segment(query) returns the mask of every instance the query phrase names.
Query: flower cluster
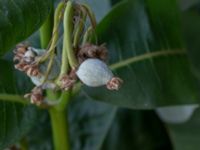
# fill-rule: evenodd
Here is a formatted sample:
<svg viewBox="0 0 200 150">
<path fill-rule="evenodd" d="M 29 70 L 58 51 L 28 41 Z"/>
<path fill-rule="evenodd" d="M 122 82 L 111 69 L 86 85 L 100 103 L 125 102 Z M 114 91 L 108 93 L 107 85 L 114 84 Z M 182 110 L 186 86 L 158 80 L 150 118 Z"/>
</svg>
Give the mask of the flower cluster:
<svg viewBox="0 0 200 150">
<path fill-rule="evenodd" d="M 38 64 L 35 63 L 35 59 L 37 55 L 33 48 L 28 46 L 24 44 L 19 44 L 14 51 L 15 57 L 14 55 L 14 59 L 13 59 L 16 64 L 15 63 L 15 68 L 21 71 L 26 73 L 29 76 L 40 76 L 41 74 L 39 70 Z"/>
<path fill-rule="evenodd" d="M 39 50 L 29 46 L 25 44 L 19 44 L 14 51 L 15 57 L 14 55 L 15 68 L 25 73 L 30 77 L 32 81 L 36 86 L 30 93 L 25 95 L 26 98 L 30 98 L 31 102 L 35 104 L 40 105 L 44 102 L 44 90 L 48 89 L 59 90 L 66 90 L 72 89 L 78 79 L 84 84 L 88 86 L 93 87 L 106 86 L 110 90 L 118 90 L 123 81 L 119 78 L 114 76 L 112 72 L 106 63 L 108 54 L 105 44 L 99 45 L 90 43 L 93 36 L 94 29 L 96 25 L 96 21 L 95 17 L 91 11 L 90 8 L 85 5 L 73 3 L 70 1 L 59 2 L 59 6 L 55 9 L 54 24 L 52 38 L 47 49 L 48 50 Z M 59 34 L 58 28 L 60 20 L 63 20 L 63 25 L 64 29 L 63 40 L 62 57 L 56 55 L 61 53 L 57 50 L 57 46 Z M 86 27 L 87 19 L 91 20 L 90 21 L 90 25 Z"/>
</svg>

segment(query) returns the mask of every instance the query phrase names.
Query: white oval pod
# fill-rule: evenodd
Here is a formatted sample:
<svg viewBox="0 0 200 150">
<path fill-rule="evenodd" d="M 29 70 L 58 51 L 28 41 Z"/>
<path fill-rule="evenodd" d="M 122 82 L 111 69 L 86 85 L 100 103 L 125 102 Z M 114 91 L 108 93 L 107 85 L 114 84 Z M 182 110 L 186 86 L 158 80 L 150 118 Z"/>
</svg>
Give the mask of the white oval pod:
<svg viewBox="0 0 200 150">
<path fill-rule="evenodd" d="M 165 107 L 161 107 L 156 109 L 156 113 L 157 113 L 161 120 L 167 123 L 172 123 L 177 124 L 187 122 L 191 117 L 193 113 L 199 106 L 200 105 L 195 104 L 191 104 L 191 105 L 175 106 Z"/>
<path fill-rule="evenodd" d="M 113 74 L 106 64 L 102 61 L 98 59 L 87 59 L 80 65 L 77 72 L 76 73 L 78 77 L 82 82 L 88 86 L 95 87 L 96 87 L 100 86 L 105 85 L 112 79 L 113 75 Z"/>
</svg>

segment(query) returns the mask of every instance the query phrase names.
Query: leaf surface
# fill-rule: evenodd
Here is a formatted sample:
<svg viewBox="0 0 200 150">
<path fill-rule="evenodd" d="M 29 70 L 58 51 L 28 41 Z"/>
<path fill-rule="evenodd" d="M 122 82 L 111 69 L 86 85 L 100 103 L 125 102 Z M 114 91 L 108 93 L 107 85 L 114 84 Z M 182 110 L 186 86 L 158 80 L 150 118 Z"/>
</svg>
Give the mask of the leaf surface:
<svg viewBox="0 0 200 150">
<path fill-rule="evenodd" d="M 23 84 L 23 81 L 26 81 L 26 78 L 22 78 L 24 79 L 19 83 L 16 82 L 17 76 L 14 76 L 14 72 L 9 62 L 2 60 L 0 60 L 0 67 L 2 71 L 1 70 L 0 77 L 0 149 L 3 149 L 19 140 L 28 132 L 35 122 L 37 115 L 37 113 L 34 107 L 30 106 L 26 106 L 22 104 L 11 102 L 9 102 L 2 98 L 2 94 L 16 94 L 16 95 L 22 92 L 26 92 L 23 89 L 23 85 L 25 90 L 25 87 L 27 91 L 28 87 L 27 84 Z"/>
<path fill-rule="evenodd" d="M 198 92 L 196 87 L 195 80 L 191 72 L 187 57 L 184 51 L 184 42 L 181 27 L 180 11 L 175 0 L 145 0 L 128 0 L 120 3 L 102 20 L 97 28 L 97 32 L 99 43 L 106 43 L 109 51 L 109 61 L 116 75 L 123 79 L 124 83 L 119 91 L 108 91 L 105 87 L 95 88 L 84 87 L 89 96 L 97 100 L 102 101 L 124 107 L 127 107 L 137 109 L 151 109 L 160 106 L 184 104 L 197 103 Z M 151 55 L 160 51 L 162 55 L 154 57 L 147 57 L 149 58 L 136 62 L 132 61 L 138 56 Z M 162 54 L 164 53 L 168 53 L 170 51 L 175 54 Z M 175 53 L 177 52 L 183 53 L 181 54 Z"/>
<path fill-rule="evenodd" d="M 23 40 L 29 36 L 38 29 L 45 20 L 49 14 L 52 6 L 52 0 L 47 0 L 43 1 L 39 0 L 0 0 L 0 55 L 4 54 L 7 51 L 11 49 L 14 45 Z"/>
</svg>

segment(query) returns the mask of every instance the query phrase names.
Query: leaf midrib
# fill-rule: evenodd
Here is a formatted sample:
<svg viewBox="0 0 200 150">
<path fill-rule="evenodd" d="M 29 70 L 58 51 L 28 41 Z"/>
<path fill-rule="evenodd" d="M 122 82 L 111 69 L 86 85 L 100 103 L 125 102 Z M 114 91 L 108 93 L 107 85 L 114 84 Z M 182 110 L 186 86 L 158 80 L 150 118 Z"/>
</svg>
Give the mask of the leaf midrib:
<svg viewBox="0 0 200 150">
<path fill-rule="evenodd" d="M 174 50 L 166 50 L 151 52 L 136 56 L 131 57 L 122 61 L 115 63 L 111 65 L 110 66 L 111 70 L 114 70 L 124 67 L 133 63 L 136 63 L 144 60 L 153 58 L 158 57 L 172 55 L 186 55 L 186 51 L 182 49 L 176 49 Z"/>
</svg>

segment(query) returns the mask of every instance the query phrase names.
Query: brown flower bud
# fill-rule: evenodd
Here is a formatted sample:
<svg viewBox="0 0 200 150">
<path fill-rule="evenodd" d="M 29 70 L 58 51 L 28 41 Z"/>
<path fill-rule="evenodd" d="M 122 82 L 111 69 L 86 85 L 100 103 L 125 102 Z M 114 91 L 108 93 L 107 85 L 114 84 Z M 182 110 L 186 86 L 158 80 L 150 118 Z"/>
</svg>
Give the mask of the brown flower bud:
<svg viewBox="0 0 200 150">
<path fill-rule="evenodd" d="M 117 77 L 113 77 L 107 84 L 107 86 L 106 84 L 107 89 L 112 90 L 118 90 L 123 82 L 123 80 L 121 80 L 121 79 Z"/>
<path fill-rule="evenodd" d="M 79 60 L 79 63 L 81 63 L 87 59 L 90 58 L 97 58 L 103 61 L 106 61 L 107 57 L 107 50 L 104 44 L 103 44 L 99 46 L 88 43 L 84 45 L 80 48 L 80 49 L 77 55 Z"/>
<path fill-rule="evenodd" d="M 40 87 L 36 87 L 31 91 L 32 92 L 27 94 L 23 97 L 28 98 L 30 98 L 31 103 L 38 105 L 41 105 L 42 104 L 44 99 L 43 92 L 42 88 Z"/>
<path fill-rule="evenodd" d="M 62 88 L 60 89 L 67 90 L 71 88 L 72 88 L 75 83 L 77 79 L 76 73 L 76 69 L 72 69 L 70 73 L 68 74 L 70 75 L 63 75 L 60 80 L 61 84 L 60 86 Z"/>
</svg>

